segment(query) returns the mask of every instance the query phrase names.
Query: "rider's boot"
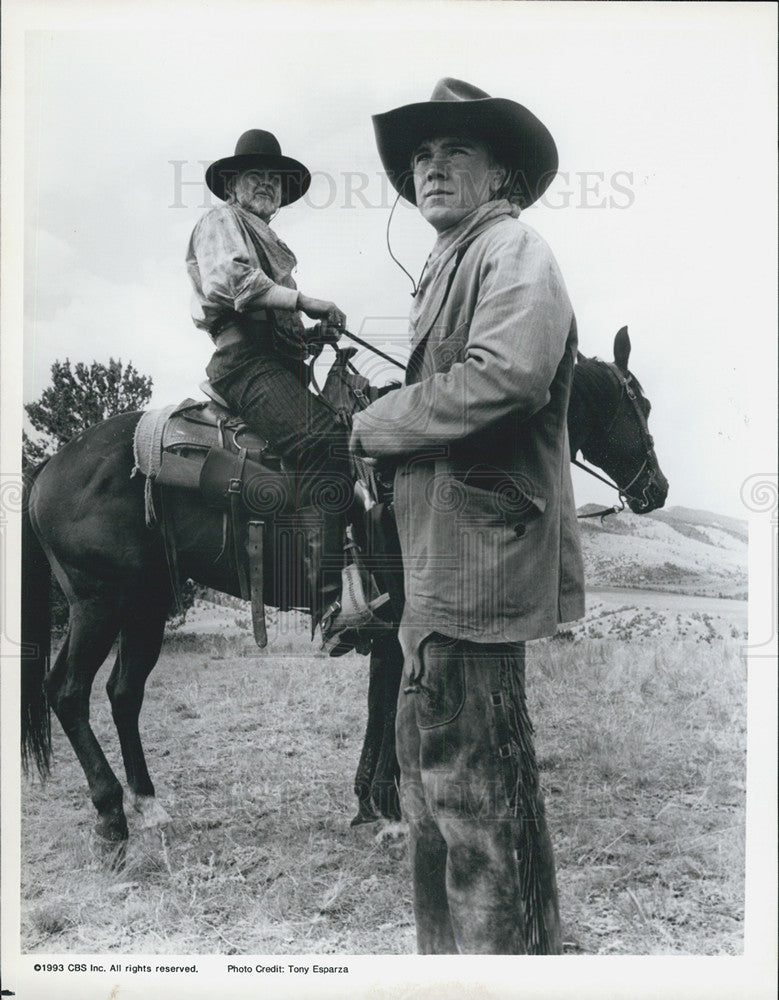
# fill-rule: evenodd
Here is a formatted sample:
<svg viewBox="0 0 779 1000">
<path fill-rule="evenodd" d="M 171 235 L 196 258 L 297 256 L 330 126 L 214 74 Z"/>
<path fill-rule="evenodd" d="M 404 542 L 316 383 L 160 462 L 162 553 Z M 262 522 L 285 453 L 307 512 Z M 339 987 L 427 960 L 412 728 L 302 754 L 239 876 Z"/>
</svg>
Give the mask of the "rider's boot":
<svg viewBox="0 0 779 1000">
<path fill-rule="evenodd" d="M 325 512 L 312 506 L 299 510 L 299 516 L 306 529 L 305 561 L 311 595 L 312 637 L 317 625 L 321 625 L 324 650 L 335 656 L 354 649 L 364 653 L 369 649 L 371 627 L 387 627 L 385 622 L 376 615 L 376 610 L 389 602 L 388 594 L 379 594 L 371 576 L 359 566 L 357 547 L 350 535 L 343 515 Z"/>
<path fill-rule="evenodd" d="M 355 542 L 351 525 L 346 528 L 347 540 L 345 547 L 346 561 L 341 573 L 340 595 L 324 612 L 322 620 L 322 649 L 332 656 L 339 656 L 353 649 L 364 654 L 369 652 L 371 639 L 378 633 L 391 627 L 389 616 L 391 609 L 389 593 L 381 593 L 372 574 L 365 568 L 360 548 Z"/>
</svg>

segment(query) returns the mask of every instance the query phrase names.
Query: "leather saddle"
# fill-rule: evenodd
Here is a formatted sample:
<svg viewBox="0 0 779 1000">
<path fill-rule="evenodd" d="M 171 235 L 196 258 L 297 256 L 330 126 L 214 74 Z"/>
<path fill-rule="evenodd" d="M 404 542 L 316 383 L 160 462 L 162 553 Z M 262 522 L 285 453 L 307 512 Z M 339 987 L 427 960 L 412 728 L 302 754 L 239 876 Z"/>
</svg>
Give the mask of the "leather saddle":
<svg viewBox="0 0 779 1000">
<path fill-rule="evenodd" d="M 223 545 L 219 558 L 233 558 L 242 598 L 251 601 L 254 638 L 261 648 L 267 644 L 264 598 L 265 531 L 277 517 L 295 513 L 295 477 L 284 466 L 283 460 L 271 451 L 266 440 L 248 428 L 208 383 L 199 386 L 210 399 L 206 401 L 185 400 L 170 415 L 162 427 L 159 468 L 153 478 L 155 486 L 198 491 L 208 507 L 224 512 Z M 179 595 L 175 540 L 163 517 L 163 531 L 174 590 Z"/>
<path fill-rule="evenodd" d="M 216 459 L 220 469 L 238 463 L 225 461 L 228 455 L 239 456 L 254 464 L 258 463 L 273 473 L 285 472 L 282 459 L 271 452 L 267 441 L 253 431 L 236 415 L 229 410 L 228 405 L 207 382 L 201 383 L 200 388 L 210 399 L 203 401 L 185 400 L 173 411 L 162 429 L 161 442 L 162 455 L 160 467 L 154 479 L 161 485 L 173 485 L 184 488 L 201 488 L 203 478 L 211 495 L 219 478 L 215 470 L 205 463 L 215 448 L 221 459 Z"/>
<path fill-rule="evenodd" d="M 294 471 L 286 468 L 283 459 L 272 451 L 266 440 L 251 430 L 205 380 L 200 386 L 208 401 L 184 400 L 153 433 L 159 444 L 157 469 L 142 469 L 159 489 L 174 488 L 198 492 L 207 506 L 223 513 L 223 545 L 217 560 L 230 560 L 237 574 L 242 599 L 251 601 L 254 636 L 259 647 L 266 647 L 265 600 L 282 610 L 309 606 L 310 595 L 303 590 L 306 573 L 295 570 L 280 582 L 272 568 L 273 546 L 266 545 L 266 531 L 273 530 L 275 547 L 284 547 L 287 558 L 298 549 L 299 518 L 296 506 L 297 484 Z M 402 610 L 403 588 L 400 549 L 392 513 L 391 485 L 384 485 L 385 501 L 366 507 L 361 524 L 357 524 L 362 567 L 371 572 L 383 591 L 393 593 L 393 612 L 397 620 Z M 323 393 L 338 408 L 348 413 L 349 393 L 342 402 L 332 384 L 336 376 L 343 380 L 342 372 L 354 352 L 348 349 L 339 352 L 340 366 L 334 366 Z M 175 538 L 163 513 L 162 526 L 173 590 L 181 607 Z M 352 395 L 356 389 L 347 381 L 346 386 Z"/>
</svg>

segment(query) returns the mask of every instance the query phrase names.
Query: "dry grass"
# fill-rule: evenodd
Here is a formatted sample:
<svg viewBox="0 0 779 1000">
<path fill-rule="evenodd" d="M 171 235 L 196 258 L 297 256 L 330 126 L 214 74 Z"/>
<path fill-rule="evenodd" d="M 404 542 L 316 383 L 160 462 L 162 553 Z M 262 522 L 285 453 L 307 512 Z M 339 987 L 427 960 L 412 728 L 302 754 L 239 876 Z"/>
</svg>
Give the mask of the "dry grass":
<svg viewBox="0 0 779 1000">
<path fill-rule="evenodd" d="M 287 954 L 409 953 L 415 947 L 405 838 L 376 837 L 377 827 L 349 828 L 356 807 L 350 784 L 361 746 L 367 678 L 366 660 L 352 656 L 337 660 L 303 654 L 248 657 L 229 639 L 191 641 L 182 636 L 169 642 L 148 686 L 141 726 L 159 797 L 175 821 L 165 834 L 143 832 L 130 815 L 131 839 L 124 867 L 112 872 L 93 852 L 90 839 L 93 815 L 82 773 L 55 722 L 56 763 L 49 784 L 27 786 L 23 823 L 23 949 L 51 952 Z M 657 638 L 633 643 L 549 641 L 531 645 L 528 673 L 529 698 L 557 856 L 567 950 L 590 953 L 736 954 L 742 948 L 744 855 L 745 677 L 735 643 L 686 644 Z M 121 774 L 117 742 L 104 692 L 105 667 L 95 684 L 92 721 L 114 769 Z"/>
<path fill-rule="evenodd" d="M 746 677 L 735 643 L 724 642 L 708 646 L 656 640 L 643 643 L 586 642 L 561 648 L 556 641 L 537 646 L 536 670 L 545 678 L 532 685 L 531 703 L 538 730 L 537 749 L 549 798 L 560 872 L 561 902 L 572 950 L 594 953 L 663 954 L 740 954 L 743 928 L 746 717 L 745 711 Z"/>
</svg>

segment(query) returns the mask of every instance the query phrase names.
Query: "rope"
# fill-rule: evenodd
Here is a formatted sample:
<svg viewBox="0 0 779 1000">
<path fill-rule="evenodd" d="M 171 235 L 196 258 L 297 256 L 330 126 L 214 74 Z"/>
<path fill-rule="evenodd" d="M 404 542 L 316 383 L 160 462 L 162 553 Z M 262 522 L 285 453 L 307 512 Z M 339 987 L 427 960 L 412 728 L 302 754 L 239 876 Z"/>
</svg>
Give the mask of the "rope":
<svg viewBox="0 0 779 1000">
<path fill-rule="evenodd" d="M 418 286 L 413 277 L 395 256 L 392 251 L 390 243 L 390 226 L 395 209 L 402 195 L 398 194 L 392 207 L 388 220 L 386 230 L 386 241 L 389 254 L 393 261 L 397 264 L 410 280 L 413 288 L 412 297 L 417 295 Z"/>
</svg>

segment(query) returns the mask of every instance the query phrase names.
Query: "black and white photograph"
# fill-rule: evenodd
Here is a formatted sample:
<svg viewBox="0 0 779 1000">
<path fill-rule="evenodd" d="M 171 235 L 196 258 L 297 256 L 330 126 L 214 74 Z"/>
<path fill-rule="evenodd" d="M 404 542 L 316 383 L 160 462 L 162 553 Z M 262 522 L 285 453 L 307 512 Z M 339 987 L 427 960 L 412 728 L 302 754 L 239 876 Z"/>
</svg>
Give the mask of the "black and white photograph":
<svg viewBox="0 0 779 1000">
<path fill-rule="evenodd" d="M 498 0 L 69 2 L 6 0 L 2 12 L 2 338 L 0 342 L 0 640 L 2 651 L 2 993 L 23 1000 L 157 997 L 384 998 L 761 998 L 776 993 L 777 351 L 776 8 L 765 3 L 502 2 Z"/>
</svg>

